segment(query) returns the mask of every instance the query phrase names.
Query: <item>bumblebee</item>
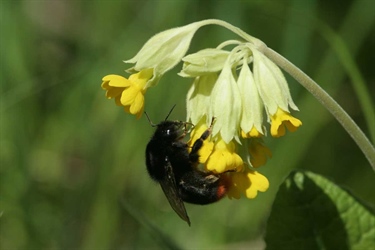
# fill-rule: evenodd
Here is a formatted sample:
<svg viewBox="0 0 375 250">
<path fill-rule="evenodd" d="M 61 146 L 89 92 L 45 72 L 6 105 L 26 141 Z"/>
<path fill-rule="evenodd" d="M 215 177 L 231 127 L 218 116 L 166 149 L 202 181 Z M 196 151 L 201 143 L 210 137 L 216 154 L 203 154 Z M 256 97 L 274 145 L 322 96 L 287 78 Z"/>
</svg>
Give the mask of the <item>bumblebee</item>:
<svg viewBox="0 0 375 250">
<path fill-rule="evenodd" d="M 214 120 L 212 122 L 210 126 L 193 144 L 189 154 L 189 147 L 183 140 L 188 132 L 188 127 L 191 123 L 180 121 L 171 121 L 167 120 L 173 109 L 172 108 L 165 120 L 157 124 L 153 124 L 146 113 L 146 115 L 151 125 L 156 128 L 154 133 L 146 148 L 146 162 L 147 170 L 151 178 L 159 183 L 172 208 L 180 217 L 190 225 L 190 220 L 185 207 L 184 202 L 203 205 L 213 203 L 224 197 L 227 191 L 227 187 L 225 179 L 223 175 L 202 171 L 198 169 L 199 157 L 198 153 L 202 146 L 204 141 L 210 136 Z"/>
</svg>

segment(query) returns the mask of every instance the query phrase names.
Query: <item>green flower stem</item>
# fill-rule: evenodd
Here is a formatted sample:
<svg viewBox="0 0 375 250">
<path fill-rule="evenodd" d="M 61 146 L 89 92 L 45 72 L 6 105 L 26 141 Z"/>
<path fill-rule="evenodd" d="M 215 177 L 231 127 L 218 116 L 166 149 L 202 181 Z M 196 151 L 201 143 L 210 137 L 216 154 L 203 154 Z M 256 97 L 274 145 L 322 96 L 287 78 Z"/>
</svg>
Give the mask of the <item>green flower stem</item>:
<svg viewBox="0 0 375 250">
<path fill-rule="evenodd" d="M 357 144 L 365 155 L 373 169 L 375 172 L 375 149 L 366 136 L 352 119 L 332 97 L 326 92 L 314 81 L 307 75 L 293 64 L 285 58 L 273 50 L 265 46 L 263 46 L 258 49 L 263 52 L 266 56 L 292 76 L 296 80 L 312 94 L 322 105 L 328 109 L 331 113 L 340 123 L 353 139 Z"/>
<path fill-rule="evenodd" d="M 252 43 L 257 46 L 261 46 L 259 45 L 264 43 L 260 40 L 252 36 L 251 36 L 242 30 L 235 26 L 231 25 L 231 24 L 221 20 L 215 19 L 207 19 L 199 22 L 201 26 L 201 27 L 207 25 L 218 25 L 226 28 L 244 39 Z"/>
</svg>

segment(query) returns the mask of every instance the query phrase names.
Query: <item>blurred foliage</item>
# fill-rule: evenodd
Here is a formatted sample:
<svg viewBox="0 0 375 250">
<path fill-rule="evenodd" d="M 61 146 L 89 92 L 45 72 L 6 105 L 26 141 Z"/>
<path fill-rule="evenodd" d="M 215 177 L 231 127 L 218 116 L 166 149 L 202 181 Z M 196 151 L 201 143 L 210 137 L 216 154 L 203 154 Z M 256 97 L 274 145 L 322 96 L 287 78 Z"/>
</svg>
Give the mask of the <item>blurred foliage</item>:
<svg viewBox="0 0 375 250">
<path fill-rule="evenodd" d="M 267 244 L 267 249 L 287 250 L 294 249 L 351 249 L 355 250 L 372 249 L 375 247 L 375 214 L 348 193 L 327 179 L 321 176 L 308 171 L 293 171 L 283 183 L 280 187 L 275 199 L 273 207 L 267 223 L 267 230 L 265 240 Z"/>
<path fill-rule="evenodd" d="M 209 206 L 186 205 L 193 224 L 190 228 L 174 214 L 158 185 L 148 178 L 144 162 L 144 149 L 153 131 L 144 117 L 138 120 L 126 114 L 111 101 L 106 100 L 100 86 L 102 77 L 110 73 L 121 74 L 127 67 L 122 60 L 131 58 L 152 35 L 165 29 L 208 18 L 215 18 L 227 21 L 260 39 L 293 62 L 313 78 L 337 100 L 368 135 L 368 131 L 363 114 L 349 78 L 334 52 L 317 28 L 314 19 L 318 19 L 333 29 L 345 42 L 363 77 L 373 101 L 375 90 L 373 65 L 374 57 L 374 34 L 375 15 L 373 0 L 341 1 L 307 0 L 261 1 L 257 0 L 239 1 L 188 0 L 168 1 L 70 1 L 66 0 L 4 1 L 0 3 L 1 18 L 0 71 L 1 96 L 0 101 L 0 245 L 1 249 L 107 249 L 148 248 L 159 249 L 180 247 L 184 249 L 201 248 L 264 248 L 261 238 L 270 209 L 279 185 L 292 169 L 300 168 L 319 173 L 346 187 L 371 206 L 375 206 L 375 187 L 374 174 L 365 158 L 353 141 L 327 111 L 294 81 L 290 80 L 292 95 L 301 112 L 294 114 L 305 124 L 296 132 L 280 139 L 267 138 L 267 143 L 274 153 L 273 158 L 260 171 L 270 179 L 271 189 L 252 200 L 225 200 Z M 163 119 L 173 105 L 178 104 L 171 119 L 183 119 L 185 115 L 185 95 L 191 81 L 177 77 L 175 69 L 168 73 L 156 87 L 146 93 L 146 109 L 155 123 Z M 192 52 L 207 47 L 214 47 L 224 39 L 235 38 L 232 34 L 222 28 L 210 26 L 197 33 L 190 48 Z"/>
</svg>

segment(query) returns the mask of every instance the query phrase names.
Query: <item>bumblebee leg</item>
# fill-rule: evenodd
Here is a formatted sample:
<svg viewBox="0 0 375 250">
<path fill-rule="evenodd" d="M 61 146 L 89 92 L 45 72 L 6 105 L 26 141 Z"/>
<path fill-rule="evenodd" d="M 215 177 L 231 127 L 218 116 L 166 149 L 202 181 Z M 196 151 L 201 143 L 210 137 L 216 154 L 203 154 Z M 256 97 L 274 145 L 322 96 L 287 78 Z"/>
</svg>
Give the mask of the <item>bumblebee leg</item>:
<svg viewBox="0 0 375 250">
<path fill-rule="evenodd" d="M 200 138 L 195 141 L 192 147 L 192 149 L 189 155 L 189 158 L 192 163 L 198 163 L 199 159 L 199 155 L 198 153 L 201 148 L 203 145 L 204 140 L 206 140 L 210 135 L 212 131 L 212 128 L 215 118 L 213 118 L 210 126 L 201 136 Z"/>
<path fill-rule="evenodd" d="M 183 132 L 177 139 L 177 140 L 181 140 L 185 137 L 188 132 L 188 127 L 187 129 L 188 124 L 190 127 L 191 125 L 193 129 L 194 128 L 194 124 L 189 122 L 177 121 L 175 121 L 175 124 L 179 126 L 180 129 L 183 125 L 184 129 Z"/>
</svg>

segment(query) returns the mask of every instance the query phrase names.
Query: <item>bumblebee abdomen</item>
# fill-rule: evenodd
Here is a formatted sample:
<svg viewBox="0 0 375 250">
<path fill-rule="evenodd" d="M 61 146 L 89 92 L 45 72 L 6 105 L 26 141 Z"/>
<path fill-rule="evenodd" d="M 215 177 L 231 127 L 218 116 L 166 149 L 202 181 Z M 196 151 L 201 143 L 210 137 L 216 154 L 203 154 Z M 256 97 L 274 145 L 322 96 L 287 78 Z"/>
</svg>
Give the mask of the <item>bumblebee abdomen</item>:
<svg viewBox="0 0 375 250">
<path fill-rule="evenodd" d="M 219 200 L 224 197 L 227 192 L 227 188 L 225 184 L 219 176 L 198 171 L 191 171 L 182 177 L 178 185 L 181 196 L 184 201 L 190 203 L 204 205 L 213 203 Z"/>
</svg>

